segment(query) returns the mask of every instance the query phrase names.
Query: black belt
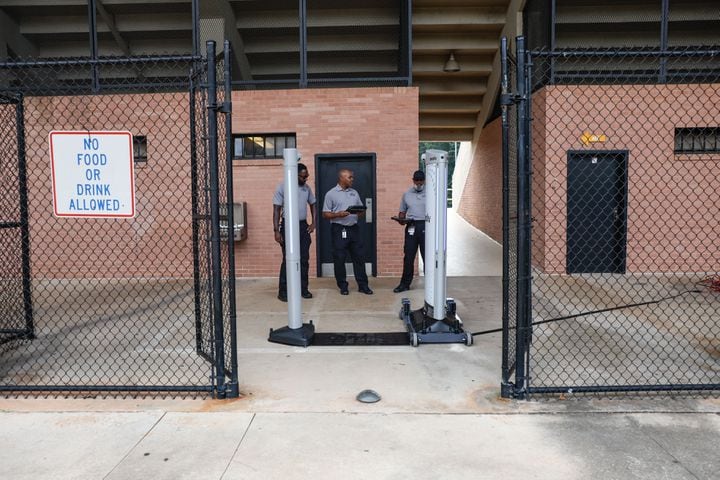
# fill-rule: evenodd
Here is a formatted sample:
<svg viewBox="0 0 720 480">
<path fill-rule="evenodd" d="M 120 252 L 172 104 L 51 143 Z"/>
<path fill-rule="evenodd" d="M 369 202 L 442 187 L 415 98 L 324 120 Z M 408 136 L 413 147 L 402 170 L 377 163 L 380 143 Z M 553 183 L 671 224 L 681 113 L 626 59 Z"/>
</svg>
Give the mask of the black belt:
<svg viewBox="0 0 720 480">
<path fill-rule="evenodd" d="M 358 226 L 358 224 L 349 225 L 345 225 L 332 222 L 334 223 L 331 223 L 332 226 L 336 226 L 344 228 L 353 228 Z"/>
<path fill-rule="evenodd" d="M 280 224 L 281 229 L 284 225 L 285 221 L 284 217 L 280 223 Z M 299 220 L 300 225 L 301 224 L 303 223 L 307 224 L 307 220 Z"/>
</svg>

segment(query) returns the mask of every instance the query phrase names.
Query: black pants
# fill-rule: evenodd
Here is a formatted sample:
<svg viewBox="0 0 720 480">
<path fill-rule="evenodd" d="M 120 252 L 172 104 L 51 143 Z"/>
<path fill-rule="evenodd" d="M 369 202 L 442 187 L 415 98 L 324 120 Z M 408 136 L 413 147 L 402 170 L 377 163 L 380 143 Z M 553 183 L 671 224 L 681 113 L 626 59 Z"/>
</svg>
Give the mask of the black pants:
<svg viewBox="0 0 720 480">
<path fill-rule="evenodd" d="M 334 273 L 337 284 L 339 288 L 347 288 L 346 272 L 345 263 L 348 252 L 353 264 L 354 275 L 359 288 L 368 287 L 368 278 L 365 269 L 365 258 L 362 241 L 358 225 L 348 226 L 331 223 L 332 252 L 334 265 Z M 346 233 L 346 238 L 343 238 L 342 233 L 344 229 Z"/>
<path fill-rule="evenodd" d="M 309 275 L 309 251 L 311 243 L 311 237 L 307 230 L 308 223 L 304 220 L 299 222 L 300 238 L 300 247 L 301 287 L 301 292 L 307 292 L 309 283 L 308 279 Z M 287 294 L 286 260 L 285 253 L 285 246 L 283 242 L 282 247 L 282 260 L 279 277 L 279 294 L 283 295 Z M 280 233 L 284 241 L 284 224 L 280 224 Z"/>
<path fill-rule="evenodd" d="M 410 287 L 414 274 L 414 264 L 418 248 L 420 249 L 420 253 L 424 262 L 425 242 L 425 221 L 416 221 L 406 225 L 404 240 L 404 249 L 403 270 L 400 285 Z M 409 234 L 411 227 L 414 227 L 413 235 Z"/>
</svg>

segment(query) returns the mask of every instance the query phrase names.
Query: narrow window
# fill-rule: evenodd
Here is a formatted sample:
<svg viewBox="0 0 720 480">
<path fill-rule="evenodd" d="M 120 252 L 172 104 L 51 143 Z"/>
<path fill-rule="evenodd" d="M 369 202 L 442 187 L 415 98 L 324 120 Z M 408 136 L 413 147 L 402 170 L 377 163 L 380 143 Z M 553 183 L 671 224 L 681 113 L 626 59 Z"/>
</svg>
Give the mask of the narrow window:
<svg viewBox="0 0 720 480">
<path fill-rule="evenodd" d="M 677 154 L 690 154 L 713 153 L 720 152 L 720 127 L 682 127 L 680 128 L 675 128 L 675 148 L 674 152 Z"/>
<path fill-rule="evenodd" d="M 133 155 L 135 163 L 147 163 L 147 136 L 135 135 L 133 137 Z"/>
<path fill-rule="evenodd" d="M 296 135 L 293 133 L 271 133 L 267 134 L 241 134 L 233 135 L 233 159 L 277 159 L 282 158 L 284 148 L 296 148 Z"/>
</svg>

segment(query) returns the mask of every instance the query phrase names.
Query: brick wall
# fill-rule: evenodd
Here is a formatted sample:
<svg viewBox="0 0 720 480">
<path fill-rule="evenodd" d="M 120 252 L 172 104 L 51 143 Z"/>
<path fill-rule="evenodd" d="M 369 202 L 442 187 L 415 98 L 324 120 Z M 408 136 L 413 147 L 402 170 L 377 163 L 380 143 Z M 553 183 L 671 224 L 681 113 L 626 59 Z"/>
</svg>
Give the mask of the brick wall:
<svg viewBox="0 0 720 480">
<path fill-rule="evenodd" d="M 566 245 L 567 151 L 572 150 L 628 150 L 628 197 L 627 272 L 715 272 L 720 270 L 720 202 L 716 199 L 720 188 L 720 154 L 674 155 L 674 128 L 679 127 L 717 127 L 720 123 L 720 85 L 689 84 L 681 85 L 593 86 L 547 86 L 533 105 L 533 168 L 536 176 L 533 200 L 533 216 L 536 220 L 533 237 L 535 263 L 548 272 L 564 274 Z M 607 135 L 607 141 L 586 146 L 579 140 L 584 132 Z"/>
<path fill-rule="evenodd" d="M 31 256 L 33 278 L 63 278 L 82 277 L 105 278 L 140 277 L 193 277 L 192 251 L 190 169 L 190 136 L 187 93 L 171 94 L 109 95 L 62 97 L 27 97 L 24 102 Z M 48 135 L 51 130 L 127 130 L 136 135 L 147 135 L 148 163 L 135 166 L 136 217 L 132 219 L 55 218 L 53 214 L 50 161 Z"/>
<path fill-rule="evenodd" d="M 400 276 L 402 269 L 402 230 L 388 217 L 397 214 L 401 194 L 411 185 L 410 178 L 417 165 L 418 143 L 418 92 L 417 88 L 385 87 L 384 88 L 320 89 L 233 92 L 233 133 L 255 133 L 296 132 L 297 146 L 310 173 L 309 184 L 315 189 L 314 155 L 319 154 L 352 153 L 376 153 L 376 172 L 377 244 L 378 276 Z M 236 251 L 236 271 L 238 276 L 277 276 L 281 255 L 272 233 L 272 197 L 275 187 L 282 179 L 282 160 L 235 160 L 234 165 L 234 194 L 236 200 L 248 202 L 248 239 L 238 244 Z M 310 262 L 311 276 L 316 275 L 315 237 L 313 233 Z"/>
<path fill-rule="evenodd" d="M 498 242 L 502 242 L 502 160 L 501 119 L 498 118 L 489 123 L 482 131 L 471 149 L 473 153 L 460 202 L 456 209 L 461 216 L 474 226 L 479 229 Z"/>
<path fill-rule="evenodd" d="M 189 124 L 187 94 L 118 95 L 26 98 L 25 113 L 33 274 L 38 277 L 191 277 L 192 270 Z M 384 88 L 291 90 L 234 92 L 233 132 L 237 133 L 296 132 L 298 148 L 310 170 L 310 184 L 315 188 L 314 155 L 321 153 L 376 153 L 377 258 L 379 275 L 400 276 L 402 269 L 402 229 L 388 218 L 397 213 L 401 194 L 411 185 L 410 178 L 417 165 L 418 133 L 418 91 L 414 88 Z M 136 166 L 136 218 L 123 220 L 55 218 L 52 214 L 48 137 L 50 130 L 128 130 L 137 135 L 146 135 L 148 140 L 148 163 Z M 276 276 L 281 253 L 272 234 L 272 193 L 282 177 L 282 160 L 254 161 L 236 160 L 234 164 L 234 199 L 248 202 L 248 240 L 237 244 L 237 276 Z M 315 275 L 315 247 L 311 251 L 311 275 Z"/>
</svg>

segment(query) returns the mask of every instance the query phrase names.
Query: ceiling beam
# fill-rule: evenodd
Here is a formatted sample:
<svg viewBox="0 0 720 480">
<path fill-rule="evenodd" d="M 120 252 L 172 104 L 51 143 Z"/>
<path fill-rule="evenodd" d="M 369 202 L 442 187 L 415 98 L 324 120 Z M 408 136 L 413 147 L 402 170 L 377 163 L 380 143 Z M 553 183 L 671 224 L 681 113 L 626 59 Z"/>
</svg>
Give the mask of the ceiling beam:
<svg viewBox="0 0 720 480">
<path fill-rule="evenodd" d="M 399 14 L 396 9 L 347 8 L 349 9 L 323 9 L 313 10 L 308 17 L 307 22 L 308 28 L 320 28 L 345 27 L 361 25 L 366 28 L 373 27 L 396 27 L 399 23 Z M 299 28 L 297 10 L 241 10 L 236 10 L 237 28 L 242 29 L 257 29 Z"/>
<path fill-rule="evenodd" d="M 487 90 L 485 81 L 476 81 L 478 80 L 465 81 L 460 78 L 455 78 L 451 79 L 426 79 L 413 83 L 420 88 L 420 95 L 436 94 L 443 95 L 481 95 L 485 94 Z"/>
<path fill-rule="evenodd" d="M 461 72 L 453 73 L 453 76 L 460 74 L 482 74 L 489 75 L 492 71 L 493 54 L 477 55 L 469 54 L 461 55 L 456 53 L 455 57 L 462 69 Z M 413 56 L 413 64 L 412 62 L 413 75 L 420 74 L 428 74 L 435 73 L 443 75 L 448 75 L 443 70 L 445 63 L 448 59 L 448 52 L 431 55 L 425 55 L 417 54 Z"/>
<path fill-rule="evenodd" d="M 473 129 L 469 128 L 463 129 L 433 129 L 419 128 L 419 141 L 471 141 L 473 138 Z"/>
<path fill-rule="evenodd" d="M 122 36 L 117 27 L 113 16 L 107 10 L 103 4 L 102 0 L 95 0 L 97 11 L 110 31 L 116 43 L 125 56 L 132 56 L 129 45 Z"/>
<path fill-rule="evenodd" d="M 493 64 L 493 70 L 487 81 L 488 92 L 483 98 L 483 104 L 478 115 L 477 127 L 473 137 L 473 142 L 477 147 L 478 143 L 477 140 L 491 112 L 494 108 L 500 83 L 500 61 L 501 53 L 499 48 L 494 57 Z M 515 37 L 521 33 L 523 28 L 522 23 L 522 11 L 525 5 L 525 0 L 511 0 L 508 6 L 506 17 L 506 23 L 501 33 L 500 38 L 507 37 L 514 44 Z M 500 39 L 498 38 L 498 44 Z"/>
<path fill-rule="evenodd" d="M 19 26 L 4 12 L 0 9 L 0 42 L 4 43 L 6 53 L 8 47 L 17 55 L 21 57 L 37 57 L 37 47 L 24 36 L 20 32 Z"/>
<path fill-rule="evenodd" d="M 468 34 L 460 33 L 446 34 L 424 33 L 413 33 L 413 54 L 432 53 L 454 51 L 458 53 L 495 53 L 499 47 L 499 42 L 497 34 Z"/>
<path fill-rule="evenodd" d="M 477 113 L 473 112 L 468 114 L 454 113 L 426 113 L 421 116 L 419 122 L 420 128 L 428 128 L 455 129 L 462 128 L 475 129 L 477 118 Z"/>
<path fill-rule="evenodd" d="M 62 6 L 87 6 L 87 0 L 2 0 L 2 7 L 30 7 L 35 8 Z M 104 0 L 105 5 L 147 4 L 149 0 Z M 155 4 L 189 4 L 193 0 L 150 0 Z"/>
<path fill-rule="evenodd" d="M 462 112 L 471 112 L 475 114 L 479 111 L 482 105 L 482 96 L 476 95 L 460 96 L 434 95 L 430 96 L 421 94 L 419 102 L 419 109 L 421 113 Z"/>
<path fill-rule="evenodd" d="M 192 22 L 190 16 L 179 13 L 168 13 L 158 16 L 135 14 L 113 15 L 112 19 L 116 29 L 126 35 L 133 33 L 173 31 L 192 31 Z M 88 32 L 87 15 L 58 16 L 32 15 L 24 18 L 21 25 L 21 30 L 24 35 L 41 34 L 54 34 Z M 110 27 L 101 24 L 97 27 L 99 32 L 105 32 L 110 31 Z M 103 4 L 107 5 L 107 0 L 104 0 Z"/>
<path fill-rule="evenodd" d="M 446 31 L 450 30 L 465 29 L 476 31 L 481 30 L 501 30 L 505 22 L 505 7 L 472 7 L 449 7 L 440 8 L 414 8 L 412 17 L 413 29 L 417 31 L 442 29 Z"/>
<path fill-rule="evenodd" d="M 247 56 L 245 43 L 236 26 L 237 22 L 234 11 L 228 0 L 217 0 L 211 2 L 207 1 L 200 1 L 200 19 L 206 19 L 213 18 L 218 15 L 224 19 L 224 38 L 228 39 L 232 45 L 236 64 L 242 80 L 247 81 L 252 80 L 252 75 L 250 65 Z"/>
</svg>

